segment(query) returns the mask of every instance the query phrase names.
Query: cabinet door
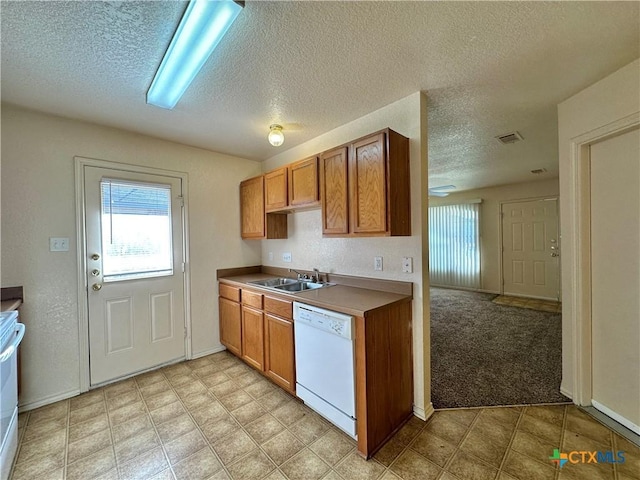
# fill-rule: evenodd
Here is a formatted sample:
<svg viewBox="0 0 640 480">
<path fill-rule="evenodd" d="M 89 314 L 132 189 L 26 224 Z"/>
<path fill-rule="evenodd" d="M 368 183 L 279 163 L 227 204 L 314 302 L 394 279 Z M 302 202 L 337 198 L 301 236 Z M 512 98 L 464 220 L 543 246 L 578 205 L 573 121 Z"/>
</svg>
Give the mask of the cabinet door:
<svg viewBox="0 0 640 480">
<path fill-rule="evenodd" d="M 343 147 L 324 153 L 320 162 L 321 176 L 320 180 L 322 213 L 323 230 L 323 234 L 345 234 L 349 233 L 348 200 L 348 190 L 347 175 L 348 171 L 347 154 L 347 148 Z"/>
<path fill-rule="evenodd" d="M 287 207 L 287 168 L 285 167 L 265 174 L 265 211 L 268 212 L 278 210 Z"/>
<path fill-rule="evenodd" d="M 381 133 L 359 141 L 353 144 L 349 164 L 350 200 L 350 211 L 351 229 L 353 233 L 383 233 L 387 231 L 387 200 L 385 140 L 385 134 Z"/>
<path fill-rule="evenodd" d="M 240 187 L 241 221 L 241 234 L 242 238 L 261 238 L 265 237 L 264 191 L 264 178 L 260 176 L 241 182 Z"/>
<path fill-rule="evenodd" d="M 265 314 L 265 370 L 267 375 L 276 383 L 290 392 L 295 394 L 295 366 L 293 322 L 281 318 L 270 314 Z"/>
<path fill-rule="evenodd" d="M 220 297 L 219 300 L 220 339 L 221 343 L 227 347 L 229 351 L 238 356 L 241 356 L 242 341 L 241 312 L 241 307 L 239 303 L 231 301 L 225 298 Z"/>
<path fill-rule="evenodd" d="M 261 371 L 264 370 L 264 335 L 263 312 L 243 305 L 242 310 L 242 358 L 248 363 Z"/>
<path fill-rule="evenodd" d="M 309 159 L 294 163 L 288 167 L 288 182 L 289 206 L 303 206 L 317 204 L 319 199 L 318 176 L 318 163 L 317 156 Z"/>
</svg>

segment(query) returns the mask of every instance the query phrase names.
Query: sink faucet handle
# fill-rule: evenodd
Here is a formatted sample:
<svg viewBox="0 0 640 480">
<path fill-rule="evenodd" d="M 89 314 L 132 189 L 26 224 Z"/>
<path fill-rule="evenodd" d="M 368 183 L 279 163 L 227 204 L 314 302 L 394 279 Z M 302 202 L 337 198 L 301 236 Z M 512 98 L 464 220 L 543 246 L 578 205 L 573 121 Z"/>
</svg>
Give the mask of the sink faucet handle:
<svg viewBox="0 0 640 480">
<path fill-rule="evenodd" d="M 314 279 L 315 283 L 319 283 L 321 282 L 320 277 L 320 273 L 319 269 L 315 268 L 313 268 L 314 274 L 312 278 Z"/>
<path fill-rule="evenodd" d="M 308 280 L 309 278 L 307 274 L 306 273 L 304 274 L 294 269 L 288 268 L 289 272 L 295 272 L 299 281 L 304 280 Z"/>
</svg>

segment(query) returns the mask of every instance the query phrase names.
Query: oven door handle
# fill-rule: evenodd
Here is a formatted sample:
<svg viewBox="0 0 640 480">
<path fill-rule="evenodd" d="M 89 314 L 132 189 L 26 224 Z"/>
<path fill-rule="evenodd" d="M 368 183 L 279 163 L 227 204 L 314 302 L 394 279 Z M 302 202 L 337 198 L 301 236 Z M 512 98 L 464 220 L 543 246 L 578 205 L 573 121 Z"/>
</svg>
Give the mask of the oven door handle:
<svg viewBox="0 0 640 480">
<path fill-rule="evenodd" d="M 0 354 L 0 363 L 3 363 L 9 359 L 14 353 L 23 339 L 26 329 L 24 324 L 18 323 L 16 331 L 16 336 L 9 346 L 5 350 L 5 351 Z"/>
</svg>

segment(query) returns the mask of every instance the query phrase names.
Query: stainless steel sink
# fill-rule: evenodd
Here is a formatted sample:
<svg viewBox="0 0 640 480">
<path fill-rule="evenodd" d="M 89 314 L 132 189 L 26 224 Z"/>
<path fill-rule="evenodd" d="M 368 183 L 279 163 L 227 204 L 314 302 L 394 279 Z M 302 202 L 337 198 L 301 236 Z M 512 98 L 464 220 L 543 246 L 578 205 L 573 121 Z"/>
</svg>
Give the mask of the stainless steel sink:
<svg viewBox="0 0 640 480">
<path fill-rule="evenodd" d="M 278 285 L 274 287 L 276 289 L 289 292 L 300 292 L 306 290 L 321 288 L 328 285 L 324 284 L 304 281 L 300 281 L 295 283 L 289 284 Z"/>
<path fill-rule="evenodd" d="M 270 288 L 277 291 L 292 293 L 296 293 L 308 290 L 321 288 L 333 285 L 328 283 L 319 283 L 303 280 L 298 280 L 284 277 L 282 278 L 272 278 L 261 280 L 250 281 L 249 284 Z"/>
<path fill-rule="evenodd" d="M 260 286 L 269 287 L 278 287 L 278 286 L 295 284 L 299 283 L 298 280 L 293 279 L 289 278 L 270 278 L 268 279 L 252 281 L 248 282 L 248 283 Z"/>
</svg>

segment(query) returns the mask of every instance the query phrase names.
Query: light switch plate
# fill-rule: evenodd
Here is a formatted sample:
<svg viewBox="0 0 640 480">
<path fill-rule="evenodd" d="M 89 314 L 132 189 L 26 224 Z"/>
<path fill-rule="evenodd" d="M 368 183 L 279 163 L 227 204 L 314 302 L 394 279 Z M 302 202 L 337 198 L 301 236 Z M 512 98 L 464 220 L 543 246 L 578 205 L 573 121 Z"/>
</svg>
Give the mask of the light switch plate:
<svg viewBox="0 0 640 480">
<path fill-rule="evenodd" d="M 269 261 L 273 261 L 274 257 L 273 252 L 269 252 L 268 255 L 268 257 Z"/>
<path fill-rule="evenodd" d="M 374 258 L 374 270 L 377 271 L 382 271 L 383 269 L 383 257 L 379 256 L 375 257 Z"/>
<path fill-rule="evenodd" d="M 64 252 L 69 251 L 69 237 L 50 237 L 50 252 Z"/>
<path fill-rule="evenodd" d="M 292 256 L 290 252 L 287 252 L 282 254 L 282 259 L 284 262 L 291 263 L 292 261 Z"/>
<path fill-rule="evenodd" d="M 413 261 L 412 257 L 403 257 L 402 262 L 402 272 L 405 273 L 413 273 Z"/>
</svg>

